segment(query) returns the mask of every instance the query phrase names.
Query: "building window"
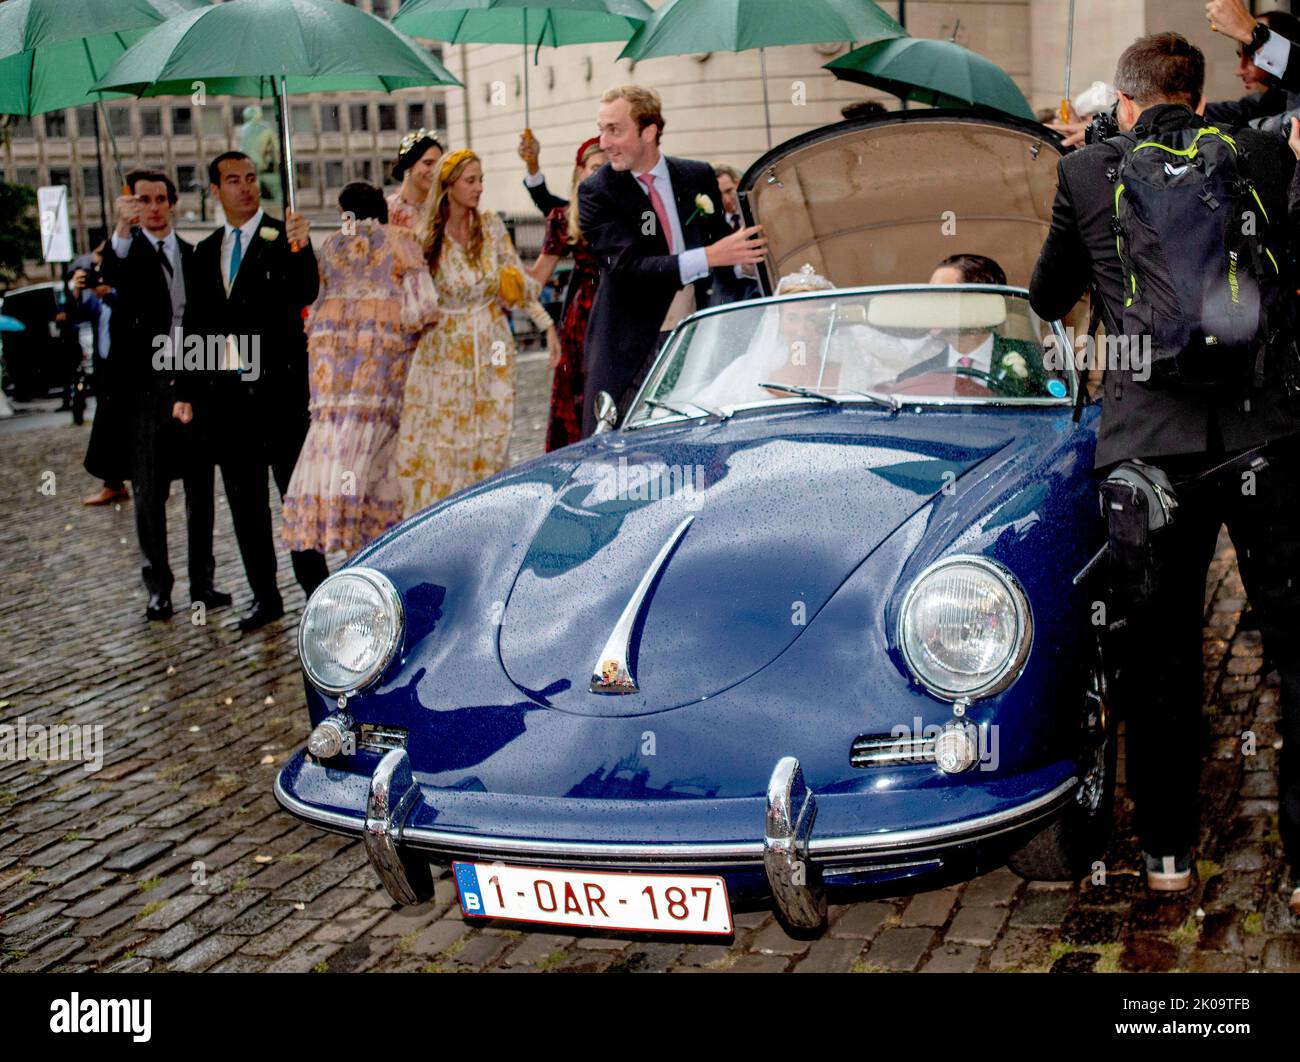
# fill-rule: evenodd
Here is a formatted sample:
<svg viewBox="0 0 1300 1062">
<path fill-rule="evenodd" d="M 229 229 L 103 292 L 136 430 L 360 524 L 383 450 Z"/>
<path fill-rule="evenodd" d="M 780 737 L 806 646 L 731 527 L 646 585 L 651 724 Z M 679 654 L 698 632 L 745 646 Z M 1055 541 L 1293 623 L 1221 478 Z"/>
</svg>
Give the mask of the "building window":
<svg viewBox="0 0 1300 1062">
<path fill-rule="evenodd" d="M 324 164 L 325 183 L 327 188 L 334 189 L 342 188 L 344 181 L 344 169 L 342 160 L 327 160 Z"/>
<path fill-rule="evenodd" d="M 6 120 L 12 139 L 31 139 L 34 135 L 32 122 L 30 118 L 23 116 L 7 116 Z"/>
<path fill-rule="evenodd" d="M 76 108 L 76 132 L 79 137 L 92 137 L 95 133 L 96 126 L 93 106 L 81 106 Z"/>
<path fill-rule="evenodd" d="M 446 103 L 440 100 L 434 103 L 434 129 L 446 131 L 448 117 Z"/>
<path fill-rule="evenodd" d="M 377 108 L 378 114 L 378 128 L 382 132 L 396 131 L 398 127 L 397 122 L 397 105 L 380 103 Z"/>
<path fill-rule="evenodd" d="M 65 110 L 50 111 L 44 115 L 45 136 L 49 138 L 65 139 L 68 135 L 68 124 Z"/>
<path fill-rule="evenodd" d="M 312 134 L 314 130 L 313 109 L 311 104 L 292 104 L 290 113 L 291 129 L 294 134 Z"/>
<path fill-rule="evenodd" d="M 430 46 L 429 51 L 438 61 L 443 62 L 444 56 L 443 47 L 441 43 L 435 43 Z"/>
<path fill-rule="evenodd" d="M 177 187 L 180 194 L 196 190 L 196 164 L 178 164 L 176 174 Z"/>
<path fill-rule="evenodd" d="M 131 136 L 131 117 L 129 107 L 122 105 L 108 107 L 109 126 L 113 136 L 122 138 Z"/>
<path fill-rule="evenodd" d="M 388 0 L 372 0 L 372 13 L 378 17 L 384 18 L 388 18 L 390 14 L 390 6 Z"/>
<path fill-rule="evenodd" d="M 217 137 L 225 135 L 226 131 L 224 116 L 220 104 L 200 108 L 200 127 L 203 135 Z"/>
<path fill-rule="evenodd" d="M 337 104 L 323 103 L 320 106 L 320 128 L 322 133 L 338 133 L 340 129 L 340 109 Z"/>
<path fill-rule="evenodd" d="M 66 187 L 71 191 L 72 178 L 70 167 L 50 167 L 50 185 L 60 185 Z"/>
<path fill-rule="evenodd" d="M 368 159 L 352 159 L 352 179 L 367 182 L 371 182 L 374 169 L 372 160 Z"/>
<path fill-rule="evenodd" d="M 424 123 L 425 107 L 424 103 L 411 103 L 407 105 L 407 126 L 408 130 L 415 130 L 423 127 Z"/>
<path fill-rule="evenodd" d="M 14 175 L 14 183 L 33 188 L 37 187 L 39 180 L 38 172 L 35 167 L 24 166 L 15 168 Z"/>
<path fill-rule="evenodd" d="M 82 196 L 98 198 L 100 194 L 99 171 L 98 166 L 81 166 Z"/>
<path fill-rule="evenodd" d="M 315 162 L 310 160 L 295 161 L 295 182 L 298 187 L 304 189 L 315 188 L 316 182 Z"/>
<path fill-rule="evenodd" d="M 369 106 L 365 103 L 349 104 L 349 116 L 350 132 L 356 132 L 369 131 Z"/>
<path fill-rule="evenodd" d="M 162 135 L 162 119 L 160 107 L 140 107 L 139 112 L 142 137 L 158 137 Z"/>
<path fill-rule="evenodd" d="M 192 135 L 194 131 L 193 122 L 193 113 L 191 107 L 173 107 L 171 112 L 172 130 L 173 135 Z"/>
</svg>

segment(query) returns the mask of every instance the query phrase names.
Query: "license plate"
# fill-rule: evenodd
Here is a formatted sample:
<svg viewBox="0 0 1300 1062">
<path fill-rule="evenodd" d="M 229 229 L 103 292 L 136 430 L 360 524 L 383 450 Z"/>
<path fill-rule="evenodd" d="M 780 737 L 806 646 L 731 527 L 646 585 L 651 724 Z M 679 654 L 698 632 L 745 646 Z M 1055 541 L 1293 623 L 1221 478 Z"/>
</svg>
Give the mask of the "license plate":
<svg viewBox="0 0 1300 1062">
<path fill-rule="evenodd" d="M 717 876 L 705 876 L 575 871 L 485 863 L 457 863 L 453 865 L 462 911 L 466 917 L 486 917 L 551 924 L 641 931 L 729 935 L 733 929 L 724 879 Z"/>
</svg>

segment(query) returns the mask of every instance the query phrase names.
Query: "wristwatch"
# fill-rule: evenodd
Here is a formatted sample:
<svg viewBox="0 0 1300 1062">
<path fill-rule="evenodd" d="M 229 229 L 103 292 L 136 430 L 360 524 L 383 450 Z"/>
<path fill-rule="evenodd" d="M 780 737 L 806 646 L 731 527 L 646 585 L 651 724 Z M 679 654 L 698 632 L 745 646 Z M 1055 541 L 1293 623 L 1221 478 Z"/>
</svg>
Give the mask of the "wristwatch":
<svg viewBox="0 0 1300 1062">
<path fill-rule="evenodd" d="M 1252 55 L 1267 42 L 1271 34 L 1269 29 L 1263 22 L 1256 22 L 1249 42 L 1244 45 L 1242 50 L 1244 57 Z"/>
</svg>

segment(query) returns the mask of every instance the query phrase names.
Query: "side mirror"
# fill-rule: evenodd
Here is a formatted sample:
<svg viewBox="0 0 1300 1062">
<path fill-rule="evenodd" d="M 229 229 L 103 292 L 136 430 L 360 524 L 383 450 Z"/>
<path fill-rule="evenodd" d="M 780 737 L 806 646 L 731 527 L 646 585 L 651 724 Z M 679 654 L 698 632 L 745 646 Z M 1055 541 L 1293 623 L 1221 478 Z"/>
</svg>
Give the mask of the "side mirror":
<svg viewBox="0 0 1300 1062">
<path fill-rule="evenodd" d="M 616 403 L 609 393 L 605 391 L 599 391 L 595 400 L 595 414 L 596 424 L 593 434 L 599 434 L 612 430 L 617 426 L 618 414 Z"/>
</svg>

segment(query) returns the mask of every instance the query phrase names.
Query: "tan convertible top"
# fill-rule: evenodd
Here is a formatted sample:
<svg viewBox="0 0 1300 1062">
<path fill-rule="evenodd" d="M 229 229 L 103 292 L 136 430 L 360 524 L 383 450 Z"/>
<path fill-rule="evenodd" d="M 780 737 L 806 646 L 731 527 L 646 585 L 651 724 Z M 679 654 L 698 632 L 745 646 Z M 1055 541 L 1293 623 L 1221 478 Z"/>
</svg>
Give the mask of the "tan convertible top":
<svg viewBox="0 0 1300 1062">
<path fill-rule="evenodd" d="M 938 262 L 954 253 L 978 253 L 998 260 L 1012 285 L 1025 287 L 1049 227 L 1059 153 L 1047 131 L 1001 120 L 920 111 L 900 118 L 871 123 L 847 122 L 817 130 L 777 148 L 747 172 L 743 184 L 753 218 L 764 226 L 769 242 L 768 272 L 773 281 L 808 262 L 839 286 L 926 282 Z"/>
</svg>

